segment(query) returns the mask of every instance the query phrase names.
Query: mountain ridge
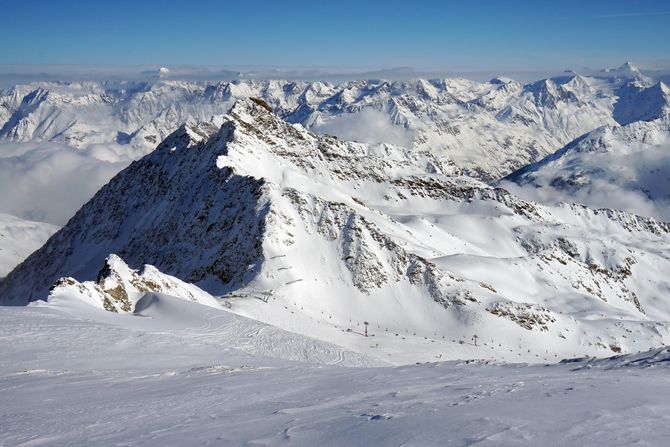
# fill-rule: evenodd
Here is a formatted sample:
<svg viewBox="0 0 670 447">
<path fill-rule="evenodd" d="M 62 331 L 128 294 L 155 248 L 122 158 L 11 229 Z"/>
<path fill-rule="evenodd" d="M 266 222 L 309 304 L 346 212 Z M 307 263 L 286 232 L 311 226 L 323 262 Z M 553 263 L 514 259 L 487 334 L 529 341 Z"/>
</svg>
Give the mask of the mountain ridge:
<svg viewBox="0 0 670 447">
<path fill-rule="evenodd" d="M 162 275 L 174 277 L 232 304 L 238 313 L 320 339 L 350 320 L 371 322 L 412 344 L 430 336 L 437 350 L 456 339 L 480 337 L 496 341 L 494 355 L 501 359 L 534 358 L 539 355 L 571 356 L 577 352 L 601 355 L 618 350 L 624 352 L 654 346 L 670 337 L 666 329 L 651 329 L 670 315 L 661 297 L 663 284 L 658 275 L 670 261 L 664 254 L 670 243 L 670 225 L 615 210 L 593 210 L 577 205 L 546 206 L 522 200 L 504 190 L 462 175 L 460 169 L 427 153 L 385 144 L 370 145 L 313 134 L 299 124 L 288 123 L 257 102 L 242 99 L 217 123 L 184 124 L 148 155 L 117 175 L 39 250 L 25 260 L 0 285 L 5 304 L 25 304 L 26 298 L 40 299 L 98 278 L 100 270 L 112 252 L 131 269 L 138 270 L 149 263 Z M 406 349 L 401 357 L 409 362 L 419 359 Z M 100 304 L 106 297 L 98 290 L 91 299 Z M 448 355 L 464 355 L 459 349 Z"/>
</svg>

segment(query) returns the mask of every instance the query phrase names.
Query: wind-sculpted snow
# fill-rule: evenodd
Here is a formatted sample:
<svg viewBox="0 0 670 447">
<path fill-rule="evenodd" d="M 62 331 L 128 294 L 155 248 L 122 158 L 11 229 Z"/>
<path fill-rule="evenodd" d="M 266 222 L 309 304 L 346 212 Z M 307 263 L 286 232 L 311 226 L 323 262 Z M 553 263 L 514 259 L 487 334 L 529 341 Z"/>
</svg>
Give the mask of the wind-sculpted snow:
<svg viewBox="0 0 670 447">
<path fill-rule="evenodd" d="M 560 363 L 572 366 L 576 370 L 582 370 L 594 368 L 611 370 L 612 369 L 631 369 L 654 368 L 664 368 L 670 365 L 670 349 L 665 347 L 634 354 L 619 355 L 601 359 L 594 358 L 572 359 L 563 361 Z"/>
<path fill-rule="evenodd" d="M 214 296 L 231 306 L 231 311 L 295 332 L 336 343 L 382 362 L 407 363 L 430 359 L 465 358 L 546 361 L 577 355 L 603 355 L 647 349 L 669 341 L 666 271 L 670 268 L 670 225 L 612 209 L 594 210 L 578 205 L 545 206 L 520 199 L 504 190 L 461 175 L 461 169 L 427 151 L 409 150 L 387 144 L 364 144 L 315 135 L 301 125 L 285 122 L 261 99 L 239 101 L 228 114 L 212 123 L 186 123 L 150 153 L 114 177 L 63 228 L 0 283 L 0 296 L 8 305 L 46 299 L 53 284 L 67 295 L 85 289 L 94 305 L 129 313 L 144 294 L 159 292 L 191 299 L 182 286 L 155 290 L 136 278 L 123 292 L 101 280 L 100 269 L 112 252 L 129 271 L 146 272 L 145 263 L 155 267 L 157 275 L 196 285 L 206 296 Z"/>
<path fill-rule="evenodd" d="M 576 358 L 557 365 L 495 364 L 485 361 L 433 362 L 398 367 L 384 366 L 356 353 L 192 302 L 152 294 L 153 302 L 133 318 L 92 308 L 67 307 L 61 302 L 46 307 L 6 308 L 0 313 L 0 336 L 4 342 L 0 365 L 0 445 L 123 445 L 127 446 L 204 445 L 380 446 L 385 445 L 605 445 L 609 446 L 666 445 L 669 434 L 667 397 L 669 365 L 667 349 L 601 360 Z M 491 349 L 482 345 L 480 353 Z"/>
</svg>

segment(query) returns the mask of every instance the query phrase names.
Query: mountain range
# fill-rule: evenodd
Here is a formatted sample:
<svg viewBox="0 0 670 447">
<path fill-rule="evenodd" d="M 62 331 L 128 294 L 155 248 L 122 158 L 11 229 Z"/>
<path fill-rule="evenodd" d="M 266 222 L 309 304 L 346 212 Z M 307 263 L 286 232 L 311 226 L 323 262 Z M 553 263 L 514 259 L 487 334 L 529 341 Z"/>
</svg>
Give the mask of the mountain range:
<svg viewBox="0 0 670 447">
<path fill-rule="evenodd" d="M 531 360 L 638 351 L 669 342 L 667 325 L 670 309 L 664 298 L 669 287 L 665 274 L 669 266 L 670 224 L 613 209 L 592 209 L 576 204 L 543 205 L 521 199 L 502 189 L 464 175 L 462 168 L 428 150 L 408 149 L 391 144 L 351 142 L 310 132 L 302 125 L 288 122 L 261 98 L 238 100 L 229 112 L 213 121 L 184 123 L 148 154 L 119 173 L 42 246 L 0 282 L 2 303 L 19 305 L 51 297 L 79 301 L 115 312 L 132 312 L 144 293 L 164 293 L 212 304 L 214 297 L 237 313 L 302 334 L 342 345 L 353 351 L 399 363 L 481 355 L 481 343 L 487 347 L 486 357 L 508 360 Z M 366 326 L 375 334 L 375 346 L 359 335 Z M 391 346 L 393 355 L 378 348 Z"/>
<path fill-rule="evenodd" d="M 161 80 L 138 82 L 47 82 L 22 85 L 0 92 L 0 138 L 7 141 L 64 143 L 79 149 L 100 145 L 119 145 L 130 160 L 144 155 L 187 120 L 209 121 L 226 113 L 237 99 L 252 97 L 262 98 L 284 119 L 320 133 L 332 133 L 352 140 L 393 143 L 421 150 L 429 150 L 437 157 L 450 160 L 466 174 L 487 181 L 499 179 L 554 152 L 578 137 L 601 126 L 624 125 L 634 121 L 655 119 L 667 112 L 668 89 L 640 72 L 635 66 L 627 63 L 618 69 L 587 76 L 572 74 L 523 85 L 505 77 L 481 83 L 459 78 L 389 82 L 381 80 L 351 81 L 336 85 L 325 82 L 239 80 L 214 83 Z"/>
</svg>

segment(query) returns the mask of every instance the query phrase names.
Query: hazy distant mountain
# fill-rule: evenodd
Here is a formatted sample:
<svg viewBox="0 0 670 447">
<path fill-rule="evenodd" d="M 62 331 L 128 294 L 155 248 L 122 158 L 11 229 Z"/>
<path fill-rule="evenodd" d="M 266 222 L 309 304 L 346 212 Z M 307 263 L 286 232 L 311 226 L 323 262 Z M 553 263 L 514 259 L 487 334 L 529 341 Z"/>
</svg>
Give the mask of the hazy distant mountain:
<svg viewBox="0 0 670 447">
<path fill-rule="evenodd" d="M 512 174 L 506 179 L 522 187 L 518 191 L 541 200 L 553 200 L 576 201 L 597 207 L 615 207 L 670 220 L 670 90 L 663 82 L 647 87 L 625 86 L 626 95 L 621 96 L 615 107 L 615 114 L 623 125 L 605 126 L 585 134 L 553 154 Z M 515 187 L 504 182 L 505 187 Z"/>
<path fill-rule="evenodd" d="M 497 78 L 484 83 L 458 79 L 399 81 L 351 81 L 336 85 L 324 82 L 240 80 L 215 83 L 176 81 L 157 78 L 141 82 L 100 82 L 36 83 L 17 86 L 0 94 L 0 138 L 17 142 L 36 141 L 64 142 L 80 149 L 94 145 L 119 145 L 146 153 L 188 119 L 210 120 L 227 112 L 235 100 L 252 96 L 262 98 L 289 121 L 323 133 L 338 133 L 349 139 L 400 144 L 419 149 L 429 149 L 438 157 L 452 160 L 467 173 L 485 180 L 498 179 L 553 152 L 577 137 L 598 127 L 644 118 L 636 115 L 638 92 L 628 86 L 645 86 L 650 80 L 628 63 L 619 69 L 602 73 L 595 77 L 568 75 L 524 85 L 505 78 Z"/>
</svg>

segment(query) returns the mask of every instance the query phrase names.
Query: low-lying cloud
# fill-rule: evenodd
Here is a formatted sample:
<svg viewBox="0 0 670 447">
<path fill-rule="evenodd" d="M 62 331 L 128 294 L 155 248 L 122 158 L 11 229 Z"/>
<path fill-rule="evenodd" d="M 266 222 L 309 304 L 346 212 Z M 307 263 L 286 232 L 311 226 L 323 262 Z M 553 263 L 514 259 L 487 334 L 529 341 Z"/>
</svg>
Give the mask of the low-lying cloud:
<svg viewBox="0 0 670 447">
<path fill-rule="evenodd" d="M 388 143 L 408 147 L 411 143 L 414 136 L 414 132 L 403 127 L 392 123 L 391 118 L 383 112 L 372 109 L 363 109 L 360 112 L 340 115 L 328 120 L 327 122 L 313 126 L 311 130 L 321 134 L 330 134 L 342 139 L 370 143 Z"/>
<path fill-rule="evenodd" d="M 581 203 L 593 208 L 612 208 L 627 211 L 640 215 L 670 221 L 670 142 L 658 145 L 638 144 L 617 144 L 609 151 L 602 153 L 579 154 L 561 164 L 549 164 L 535 173 L 534 184 L 526 184 L 522 186 L 506 181 L 500 185 L 514 194 L 526 199 L 542 203 L 554 203 L 559 201 Z M 555 180 L 568 178 L 582 171 L 585 182 L 581 185 L 570 187 L 558 181 L 558 187 L 554 186 Z"/>
<path fill-rule="evenodd" d="M 655 218 L 666 221 L 670 221 L 670 199 L 660 199 L 650 200 L 646 195 L 639 191 L 626 190 L 619 185 L 610 184 L 603 181 L 596 181 L 590 187 L 570 192 L 558 190 L 550 186 L 540 186 L 526 185 L 520 186 L 511 182 L 504 181 L 499 185 L 513 194 L 530 201 L 547 204 L 554 204 L 562 202 L 583 204 L 591 208 L 611 208 L 629 212 L 642 216 Z"/>
<path fill-rule="evenodd" d="M 67 146 L 44 142 L 42 143 L 0 143 L 0 212 L 14 215 L 25 219 L 62 225 L 113 176 L 130 163 L 130 157 L 118 154 L 114 149 L 99 147 L 81 150 Z M 99 158 L 91 153 L 96 152 Z"/>
</svg>

